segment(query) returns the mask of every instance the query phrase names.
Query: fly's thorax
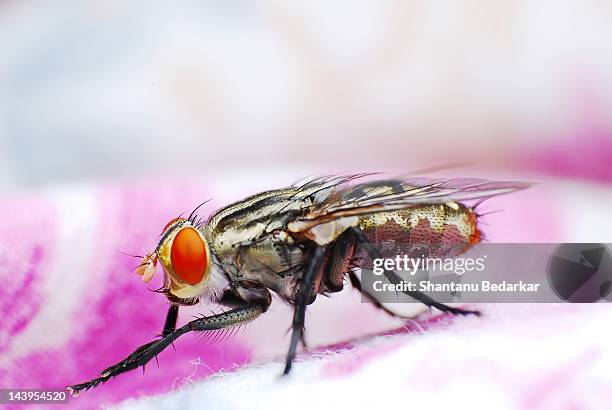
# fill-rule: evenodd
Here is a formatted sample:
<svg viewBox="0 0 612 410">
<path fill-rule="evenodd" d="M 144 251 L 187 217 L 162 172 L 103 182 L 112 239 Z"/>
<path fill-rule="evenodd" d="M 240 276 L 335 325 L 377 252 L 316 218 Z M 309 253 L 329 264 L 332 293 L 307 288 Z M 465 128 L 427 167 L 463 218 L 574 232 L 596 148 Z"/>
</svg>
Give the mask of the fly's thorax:
<svg viewBox="0 0 612 410">
<path fill-rule="evenodd" d="M 296 245 L 292 237 L 283 231 L 278 231 L 267 235 L 252 245 L 242 249 L 237 262 L 239 269 L 246 270 L 255 269 L 259 271 L 265 271 L 282 276 L 296 266 L 305 263 L 303 249 Z"/>
<path fill-rule="evenodd" d="M 236 254 L 242 245 L 253 242 L 253 241 L 262 236 L 264 227 L 257 225 L 249 225 L 251 226 L 237 227 L 231 227 L 219 232 L 213 231 L 207 231 L 207 235 L 211 240 L 210 242 L 212 247 L 221 260 L 223 260 Z"/>
<path fill-rule="evenodd" d="M 223 264 L 229 263 L 235 259 L 239 251 L 265 240 L 270 235 L 274 236 L 283 231 L 287 223 L 299 209 L 312 201 L 295 197 L 296 189 L 265 192 L 228 206 L 214 215 L 205 229 L 206 235 L 214 252 Z"/>
<path fill-rule="evenodd" d="M 211 240 L 213 252 L 217 254 L 219 263 L 228 279 L 245 300 L 256 299 L 261 296 L 261 287 L 274 291 L 284 298 L 292 297 L 297 278 L 294 274 L 298 268 L 305 263 L 305 256 L 302 249 L 286 231 L 282 230 L 267 232 L 266 225 L 257 223 L 243 228 L 238 227 L 226 228 L 220 232 L 213 232 Z"/>
<path fill-rule="evenodd" d="M 349 228 L 358 226 L 359 220 L 357 216 L 350 216 L 332 220 L 328 222 L 317 224 L 305 230 L 301 233 L 304 237 L 315 242 L 319 245 L 327 245 L 334 241 Z M 292 229 L 297 233 L 301 227 L 299 223 L 294 224 L 290 224 L 288 229 Z"/>
</svg>

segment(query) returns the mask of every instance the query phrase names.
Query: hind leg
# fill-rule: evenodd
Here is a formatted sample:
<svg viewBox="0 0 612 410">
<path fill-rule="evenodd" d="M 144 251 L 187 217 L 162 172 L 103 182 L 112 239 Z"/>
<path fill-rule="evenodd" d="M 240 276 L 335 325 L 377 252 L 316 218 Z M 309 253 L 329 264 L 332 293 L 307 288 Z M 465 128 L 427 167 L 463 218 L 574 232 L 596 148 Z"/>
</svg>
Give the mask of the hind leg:
<svg viewBox="0 0 612 410">
<path fill-rule="evenodd" d="M 480 315 L 479 311 L 463 309 L 450 306 L 436 301 L 427 295 L 417 291 L 410 291 L 406 290 L 401 292 L 428 306 L 433 307 L 441 311 L 459 315 Z M 355 235 L 357 241 L 363 248 L 372 260 L 381 258 L 381 255 L 377 248 L 371 243 L 360 229 L 356 228 L 350 228 L 351 232 Z M 384 269 L 384 275 L 392 284 L 399 284 L 402 280 L 394 271 L 390 270 Z M 374 298 L 370 295 L 365 295 L 372 299 Z"/>
<path fill-rule="evenodd" d="M 348 274 L 351 285 L 357 290 L 376 307 L 392 317 L 404 319 L 411 319 L 412 317 L 405 316 L 392 311 L 379 302 L 375 297 L 362 287 L 360 279 L 352 270 L 351 263 L 354 257 L 354 253 L 356 249 L 355 244 L 356 240 L 355 236 L 350 230 L 343 234 L 331 245 L 331 249 L 328 251 L 330 256 L 325 268 L 324 281 L 327 290 L 331 292 L 337 292 L 342 290 L 345 274 Z"/>
<path fill-rule="evenodd" d="M 408 316 L 400 314 L 391 310 L 386 307 L 372 295 L 362 288 L 361 281 L 354 272 L 350 271 L 349 274 L 349 278 L 352 285 L 357 290 L 377 308 L 381 310 L 387 314 L 395 318 L 406 319 L 414 319 L 414 316 Z"/>
</svg>

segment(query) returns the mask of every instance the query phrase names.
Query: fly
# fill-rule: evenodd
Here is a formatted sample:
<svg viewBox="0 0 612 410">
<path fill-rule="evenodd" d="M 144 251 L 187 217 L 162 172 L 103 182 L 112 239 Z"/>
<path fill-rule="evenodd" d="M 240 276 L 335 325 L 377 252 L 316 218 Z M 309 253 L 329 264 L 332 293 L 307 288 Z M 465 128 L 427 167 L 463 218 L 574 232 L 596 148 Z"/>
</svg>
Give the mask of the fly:
<svg viewBox="0 0 612 410">
<path fill-rule="evenodd" d="M 365 174 L 338 177 L 321 177 L 287 188 L 263 192 L 222 208 L 205 220 L 197 218 L 197 208 L 187 217 L 173 219 L 165 226 L 153 252 L 146 255 L 136 270 L 146 283 L 151 279 L 160 263 L 164 274 L 163 286 L 160 290 L 171 302 L 161 337 L 139 347 L 125 359 L 103 371 L 96 379 L 67 387 L 74 394 L 92 388 L 122 373 L 143 366 L 183 334 L 232 328 L 252 321 L 267 311 L 274 294 L 293 306 L 292 333 L 283 373 L 289 375 L 299 342 L 304 342 L 305 307 L 314 302 L 317 295 L 335 293 L 343 289 L 345 278 L 378 308 L 395 317 L 401 317 L 377 301 L 375 295 L 363 288 L 356 272 L 366 261 L 380 258 L 391 247 L 406 246 L 416 241 L 420 243 L 419 256 L 424 250 L 431 255 L 458 256 L 481 240 L 476 206 L 487 198 L 527 188 L 530 183 L 490 181 L 478 179 L 412 179 L 363 181 Z M 177 328 L 178 306 L 194 304 L 201 300 L 208 300 L 230 309 L 222 313 L 199 318 Z M 418 291 L 404 291 L 407 295 L 424 304 L 452 314 L 476 315 L 480 312 L 445 305 Z M 384 274 L 392 284 L 402 280 L 393 270 L 385 270 Z"/>
</svg>

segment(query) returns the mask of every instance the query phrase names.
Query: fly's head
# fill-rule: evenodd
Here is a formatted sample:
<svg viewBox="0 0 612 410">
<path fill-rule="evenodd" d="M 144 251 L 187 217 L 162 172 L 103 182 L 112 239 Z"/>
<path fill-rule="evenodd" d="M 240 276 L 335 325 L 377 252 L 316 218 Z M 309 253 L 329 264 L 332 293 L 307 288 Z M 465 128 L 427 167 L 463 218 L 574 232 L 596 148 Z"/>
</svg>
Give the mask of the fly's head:
<svg viewBox="0 0 612 410">
<path fill-rule="evenodd" d="M 206 295 L 213 298 L 219 295 L 225 286 L 223 273 L 215 269 L 210 249 L 204 235 L 192 219 L 176 218 L 166 224 L 154 252 L 146 255 L 143 259 L 141 264 L 136 270 L 145 282 L 149 282 L 155 273 L 159 262 L 164 272 L 164 285 L 159 291 L 165 294 L 171 302 L 182 304 L 191 304 L 199 298 Z"/>
</svg>

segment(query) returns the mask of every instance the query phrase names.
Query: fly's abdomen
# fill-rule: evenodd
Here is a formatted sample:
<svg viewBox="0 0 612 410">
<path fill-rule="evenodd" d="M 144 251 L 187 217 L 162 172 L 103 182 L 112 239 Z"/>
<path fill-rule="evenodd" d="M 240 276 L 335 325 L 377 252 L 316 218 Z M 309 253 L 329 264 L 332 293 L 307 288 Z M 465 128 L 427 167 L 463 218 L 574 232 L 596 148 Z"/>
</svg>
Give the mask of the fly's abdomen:
<svg viewBox="0 0 612 410">
<path fill-rule="evenodd" d="M 399 254 L 405 254 L 415 257 L 451 257 L 459 255 L 480 241 L 480 232 L 477 227 L 477 216 L 470 208 L 458 203 L 450 203 L 442 205 L 428 205 L 420 207 L 386 212 L 380 212 L 362 215 L 358 217 L 357 227 L 363 231 L 370 242 L 375 243 L 384 256 L 391 256 Z"/>
</svg>

